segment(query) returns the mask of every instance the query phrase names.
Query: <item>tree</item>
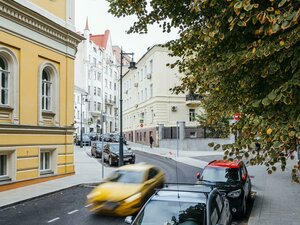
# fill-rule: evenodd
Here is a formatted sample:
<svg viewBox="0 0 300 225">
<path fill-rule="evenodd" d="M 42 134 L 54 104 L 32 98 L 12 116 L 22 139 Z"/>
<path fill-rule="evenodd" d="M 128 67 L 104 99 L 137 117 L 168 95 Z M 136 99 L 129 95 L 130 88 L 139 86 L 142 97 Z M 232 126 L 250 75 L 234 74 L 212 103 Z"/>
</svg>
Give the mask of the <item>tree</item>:
<svg viewBox="0 0 300 225">
<path fill-rule="evenodd" d="M 269 173 L 276 170 L 276 164 L 280 162 L 282 171 L 286 168 L 287 158 L 293 158 L 300 139 L 300 49 L 299 41 L 300 37 L 299 19 L 300 15 L 300 2 L 296 0 L 267 0 L 263 1 L 251 0 L 176 0 L 172 1 L 164 0 L 107 0 L 110 4 L 110 12 L 116 16 L 137 15 L 137 20 L 128 32 L 145 33 L 149 25 L 158 23 L 166 33 L 175 28 L 179 30 L 180 38 L 169 42 L 166 46 L 172 50 L 172 55 L 182 57 L 170 67 L 177 66 L 184 75 L 180 86 L 172 88 L 175 93 L 190 91 L 201 95 L 203 106 L 207 114 L 207 123 L 215 124 L 224 118 L 231 117 L 236 113 L 241 113 L 240 121 L 231 125 L 232 132 L 240 131 L 242 133 L 234 144 L 221 146 L 225 153 L 225 158 L 229 159 L 247 157 L 252 165 L 266 165 Z M 299 182 L 300 161 L 298 161 L 291 172 L 294 180 Z M 253 141 L 257 138 L 262 148 L 259 153 L 255 153 Z"/>
</svg>

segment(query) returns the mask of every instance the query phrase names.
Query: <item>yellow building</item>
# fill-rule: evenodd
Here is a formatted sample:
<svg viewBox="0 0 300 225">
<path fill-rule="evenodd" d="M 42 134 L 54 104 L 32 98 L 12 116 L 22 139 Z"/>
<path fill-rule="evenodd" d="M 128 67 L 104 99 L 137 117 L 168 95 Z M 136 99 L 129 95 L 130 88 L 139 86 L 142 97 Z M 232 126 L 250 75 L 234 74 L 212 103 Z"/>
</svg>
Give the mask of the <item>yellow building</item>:
<svg viewBox="0 0 300 225">
<path fill-rule="evenodd" d="M 20 181 L 41 180 L 46 177 L 51 178 L 58 175 L 74 173 L 73 138 L 73 130 L 74 117 L 73 112 L 74 60 L 78 43 L 82 41 L 82 37 L 76 34 L 74 24 L 74 0 L 0 0 L 0 187 Z"/>
</svg>

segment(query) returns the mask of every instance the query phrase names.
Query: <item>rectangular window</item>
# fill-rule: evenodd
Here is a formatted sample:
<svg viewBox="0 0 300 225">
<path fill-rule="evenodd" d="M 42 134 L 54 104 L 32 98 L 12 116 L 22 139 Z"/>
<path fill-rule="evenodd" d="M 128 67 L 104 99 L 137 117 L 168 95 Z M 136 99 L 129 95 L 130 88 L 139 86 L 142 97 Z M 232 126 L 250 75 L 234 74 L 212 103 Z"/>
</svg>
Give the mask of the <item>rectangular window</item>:
<svg viewBox="0 0 300 225">
<path fill-rule="evenodd" d="M 100 111 L 101 111 L 101 103 L 99 101 L 97 104 L 97 110 Z"/>
<path fill-rule="evenodd" d="M 114 103 L 116 103 L 117 102 L 116 97 L 115 95 L 114 97 Z"/>
<path fill-rule="evenodd" d="M 116 92 L 117 87 L 116 83 L 114 83 L 114 89 Z"/>
<path fill-rule="evenodd" d="M 99 88 L 97 88 L 97 95 L 100 96 L 101 95 L 100 92 L 101 94 L 101 89 Z"/>
<path fill-rule="evenodd" d="M 189 121 L 191 122 L 195 121 L 195 109 L 189 109 Z"/>
<path fill-rule="evenodd" d="M 51 87 L 52 83 L 50 81 L 44 80 L 42 82 L 42 110 L 46 110 L 50 111 L 51 109 Z"/>
<path fill-rule="evenodd" d="M 96 58 L 93 58 L 93 65 L 96 66 Z"/>
<path fill-rule="evenodd" d="M 94 95 L 98 94 L 96 92 L 96 87 L 94 87 Z"/>
<path fill-rule="evenodd" d="M 108 82 L 106 78 L 105 80 L 105 87 L 109 86 L 108 85 Z"/>
<path fill-rule="evenodd" d="M 7 155 L 0 155 L 0 177 L 3 176 L 7 176 Z"/>
<path fill-rule="evenodd" d="M 151 116 L 150 123 L 153 123 L 154 116 L 154 112 L 152 108 L 151 111 Z"/>
<path fill-rule="evenodd" d="M 149 65 L 149 72 L 151 75 L 153 68 L 153 60 L 150 60 Z"/>
<path fill-rule="evenodd" d="M 154 97 L 153 96 L 153 84 L 150 84 L 150 98 Z"/>
<path fill-rule="evenodd" d="M 97 110 L 96 106 L 97 108 L 97 104 L 94 100 L 94 108 L 95 112 Z"/>
<path fill-rule="evenodd" d="M 88 86 L 88 93 L 90 96 L 91 92 L 91 86 Z"/>
<path fill-rule="evenodd" d="M 144 97 L 143 94 L 143 89 L 141 92 L 141 102 L 142 102 Z"/>
<path fill-rule="evenodd" d="M 40 169 L 41 173 L 44 173 L 51 172 L 51 152 L 49 151 L 41 151 L 40 156 Z"/>
<path fill-rule="evenodd" d="M 110 80 L 109 84 L 109 88 L 112 89 L 112 82 Z"/>
<path fill-rule="evenodd" d="M 145 96 L 145 100 L 148 98 L 147 93 L 147 88 L 145 88 L 145 94 L 144 92 Z"/>
<path fill-rule="evenodd" d="M 100 81 L 101 79 L 101 75 L 98 71 L 97 76 L 97 80 Z"/>
</svg>

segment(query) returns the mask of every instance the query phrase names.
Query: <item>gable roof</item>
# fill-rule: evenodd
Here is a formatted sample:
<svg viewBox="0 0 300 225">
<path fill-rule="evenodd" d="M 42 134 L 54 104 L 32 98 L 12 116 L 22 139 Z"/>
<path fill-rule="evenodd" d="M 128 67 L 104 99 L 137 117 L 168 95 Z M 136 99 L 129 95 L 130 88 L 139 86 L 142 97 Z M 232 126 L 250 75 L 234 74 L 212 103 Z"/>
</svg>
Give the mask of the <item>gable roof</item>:
<svg viewBox="0 0 300 225">
<path fill-rule="evenodd" d="M 107 29 L 104 34 L 96 35 L 90 35 L 90 40 L 94 42 L 94 43 L 100 47 L 104 48 L 105 49 L 106 49 L 110 33 L 109 29 L 108 31 Z"/>
</svg>

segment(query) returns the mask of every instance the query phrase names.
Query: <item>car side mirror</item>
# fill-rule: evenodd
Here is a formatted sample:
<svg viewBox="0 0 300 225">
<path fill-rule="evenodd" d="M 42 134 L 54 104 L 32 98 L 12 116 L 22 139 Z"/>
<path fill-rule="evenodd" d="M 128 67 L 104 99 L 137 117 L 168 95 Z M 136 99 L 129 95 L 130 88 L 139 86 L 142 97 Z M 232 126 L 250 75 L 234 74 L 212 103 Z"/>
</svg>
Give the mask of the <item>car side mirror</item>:
<svg viewBox="0 0 300 225">
<path fill-rule="evenodd" d="M 242 180 L 245 181 L 247 180 L 247 174 L 245 174 L 242 176 Z"/>
<path fill-rule="evenodd" d="M 125 223 L 127 224 L 131 224 L 133 221 L 133 217 L 131 216 L 127 216 L 125 219 Z"/>
<path fill-rule="evenodd" d="M 201 174 L 199 171 L 197 174 L 196 172 L 196 176 L 198 180 L 200 180 Z"/>
</svg>

